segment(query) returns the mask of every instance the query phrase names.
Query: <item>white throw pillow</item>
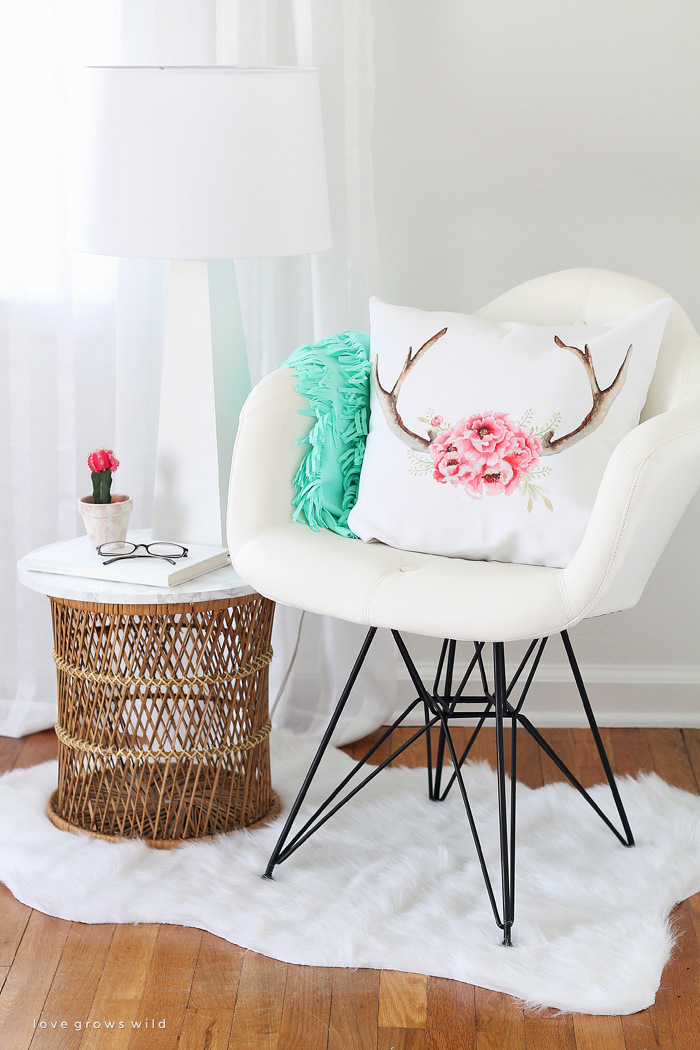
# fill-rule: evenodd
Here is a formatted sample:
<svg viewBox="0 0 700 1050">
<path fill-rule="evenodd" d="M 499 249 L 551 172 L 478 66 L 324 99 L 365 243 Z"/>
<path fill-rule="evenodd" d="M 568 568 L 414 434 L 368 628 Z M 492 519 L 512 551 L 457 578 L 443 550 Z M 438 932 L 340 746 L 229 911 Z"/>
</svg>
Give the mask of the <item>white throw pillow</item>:
<svg viewBox="0 0 700 1050">
<path fill-rule="evenodd" d="M 364 541 L 378 540 L 398 548 L 449 556 L 564 567 L 570 561 L 583 536 L 607 462 L 622 437 L 637 424 L 655 366 L 672 299 L 662 299 L 620 321 L 596 326 L 581 324 L 538 327 L 517 322 L 491 323 L 474 316 L 393 306 L 375 298 L 370 301 L 372 374 L 370 425 L 356 503 L 347 520 L 352 531 Z"/>
</svg>

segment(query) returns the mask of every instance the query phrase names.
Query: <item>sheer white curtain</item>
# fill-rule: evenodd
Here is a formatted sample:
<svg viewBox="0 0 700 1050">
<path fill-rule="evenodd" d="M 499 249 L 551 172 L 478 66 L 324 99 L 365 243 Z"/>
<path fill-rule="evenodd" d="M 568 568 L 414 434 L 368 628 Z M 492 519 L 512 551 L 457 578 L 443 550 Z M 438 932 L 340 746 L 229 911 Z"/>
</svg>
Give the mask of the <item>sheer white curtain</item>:
<svg viewBox="0 0 700 1050">
<path fill-rule="evenodd" d="M 373 291 L 377 254 L 372 188 L 371 140 L 373 92 L 371 7 L 369 0 L 296 0 L 292 3 L 219 1 L 218 61 L 249 65 L 297 64 L 317 66 L 320 71 L 334 246 L 330 251 L 311 258 L 238 262 L 237 269 L 253 382 L 278 365 L 295 346 L 347 328 L 368 330 L 368 300 Z M 270 678 L 271 703 L 277 702 L 273 721 L 301 735 L 318 736 L 323 731 L 365 635 L 364 627 L 306 614 L 278 607 L 272 641 L 275 652 Z M 359 738 L 388 719 L 395 709 L 396 657 L 391 639 L 379 633 L 334 736 L 336 744 Z M 287 672 L 296 651 L 292 672 Z"/>
<path fill-rule="evenodd" d="M 91 489 L 86 455 L 103 442 L 118 449 L 122 463 L 114 488 L 134 493 L 137 526 L 148 523 L 155 441 L 153 398 L 157 407 L 162 330 L 158 305 L 165 287 L 163 268 L 147 262 L 124 263 L 69 254 L 65 245 L 74 71 L 82 64 L 119 62 L 119 5 L 115 2 L 27 0 L 0 4 L 0 132 L 3 161 L 0 167 L 0 644 L 0 734 L 19 735 L 51 725 L 55 719 L 55 673 L 52 660 L 48 599 L 22 589 L 16 582 L 15 563 L 29 549 L 80 534 L 75 501 Z"/>
<path fill-rule="evenodd" d="M 372 44 L 369 0 L 101 0 L 97 5 L 87 0 L 25 0 L 3 15 L 0 37 L 0 83 L 5 98 L 17 98 L 17 106 L 3 108 L 2 140 L 11 163 L 0 170 L 0 370 L 0 465 L 3 496 L 0 506 L 0 733 L 17 735 L 50 725 L 55 717 L 55 687 L 47 601 L 15 584 L 15 561 L 31 548 L 79 533 L 75 497 L 90 488 L 85 456 L 97 444 L 113 446 L 122 462 L 114 488 L 135 495 L 134 527 L 147 526 L 150 518 L 167 270 L 166 264 L 72 256 L 64 249 L 72 74 L 80 64 L 312 64 L 320 67 L 334 235 L 334 249 L 315 258 L 239 262 L 237 270 L 253 382 L 279 364 L 296 345 L 348 327 L 365 328 L 376 258 L 370 144 L 372 105 Z M 299 636 L 299 613 L 280 608 L 276 622 L 271 692 L 273 700 L 284 682 L 275 720 L 305 735 L 320 733 L 363 635 L 363 629 L 306 616 Z M 336 739 L 352 740 L 381 723 L 394 708 L 394 657 L 380 639 Z M 292 655 L 299 650 L 292 671 L 287 674 Z"/>
</svg>

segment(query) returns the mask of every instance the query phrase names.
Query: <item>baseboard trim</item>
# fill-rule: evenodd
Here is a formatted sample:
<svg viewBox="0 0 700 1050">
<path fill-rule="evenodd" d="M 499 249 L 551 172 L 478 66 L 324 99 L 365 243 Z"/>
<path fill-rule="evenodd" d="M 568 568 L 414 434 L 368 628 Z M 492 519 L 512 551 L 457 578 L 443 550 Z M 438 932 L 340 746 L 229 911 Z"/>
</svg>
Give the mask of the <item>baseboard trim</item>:
<svg viewBox="0 0 700 1050">
<path fill-rule="evenodd" d="M 700 667 L 689 666 L 677 668 L 661 665 L 608 665 L 599 664 L 580 667 L 598 724 L 610 727 L 629 726 L 671 728 L 681 727 L 700 728 Z M 547 727 L 578 727 L 588 725 L 568 664 L 548 664 L 540 667 L 523 709 L 536 725 Z M 415 692 L 405 669 L 398 668 L 396 718 L 415 697 Z M 422 660 L 416 666 L 424 682 L 431 682 L 435 672 L 433 665 Z M 422 711 L 417 707 L 405 724 L 422 725 Z"/>
</svg>

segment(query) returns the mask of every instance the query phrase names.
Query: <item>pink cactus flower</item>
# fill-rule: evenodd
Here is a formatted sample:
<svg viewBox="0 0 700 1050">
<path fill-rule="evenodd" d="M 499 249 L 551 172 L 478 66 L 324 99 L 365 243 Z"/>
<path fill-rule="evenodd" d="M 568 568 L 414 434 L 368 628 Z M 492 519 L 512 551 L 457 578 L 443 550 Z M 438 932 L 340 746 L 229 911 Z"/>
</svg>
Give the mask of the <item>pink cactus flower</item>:
<svg viewBox="0 0 700 1050">
<path fill-rule="evenodd" d="M 118 468 L 119 462 L 113 454 L 112 450 L 104 449 L 100 449 L 93 451 L 88 457 L 87 462 L 91 471 L 98 472 L 108 470 L 113 472 Z"/>
</svg>

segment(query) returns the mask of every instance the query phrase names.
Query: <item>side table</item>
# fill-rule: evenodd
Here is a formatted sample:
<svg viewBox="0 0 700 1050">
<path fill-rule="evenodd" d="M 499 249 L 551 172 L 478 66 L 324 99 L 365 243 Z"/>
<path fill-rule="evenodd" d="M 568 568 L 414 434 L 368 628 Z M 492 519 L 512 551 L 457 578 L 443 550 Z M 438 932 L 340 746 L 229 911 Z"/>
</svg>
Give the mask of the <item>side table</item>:
<svg viewBox="0 0 700 1050">
<path fill-rule="evenodd" d="M 269 751 L 268 670 L 274 603 L 252 590 L 229 565 L 166 591 L 158 588 L 24 570 L 20 561 L 17 574 L 24 585 L 51 598 L 58 687 L 58 789 L 51 797 L 47 815 L 57 827 L 112 840 L 139 838 L 158 849 L 265 822 L 277 814 L 280 803 L 271 786 Z"/>
</svg>

